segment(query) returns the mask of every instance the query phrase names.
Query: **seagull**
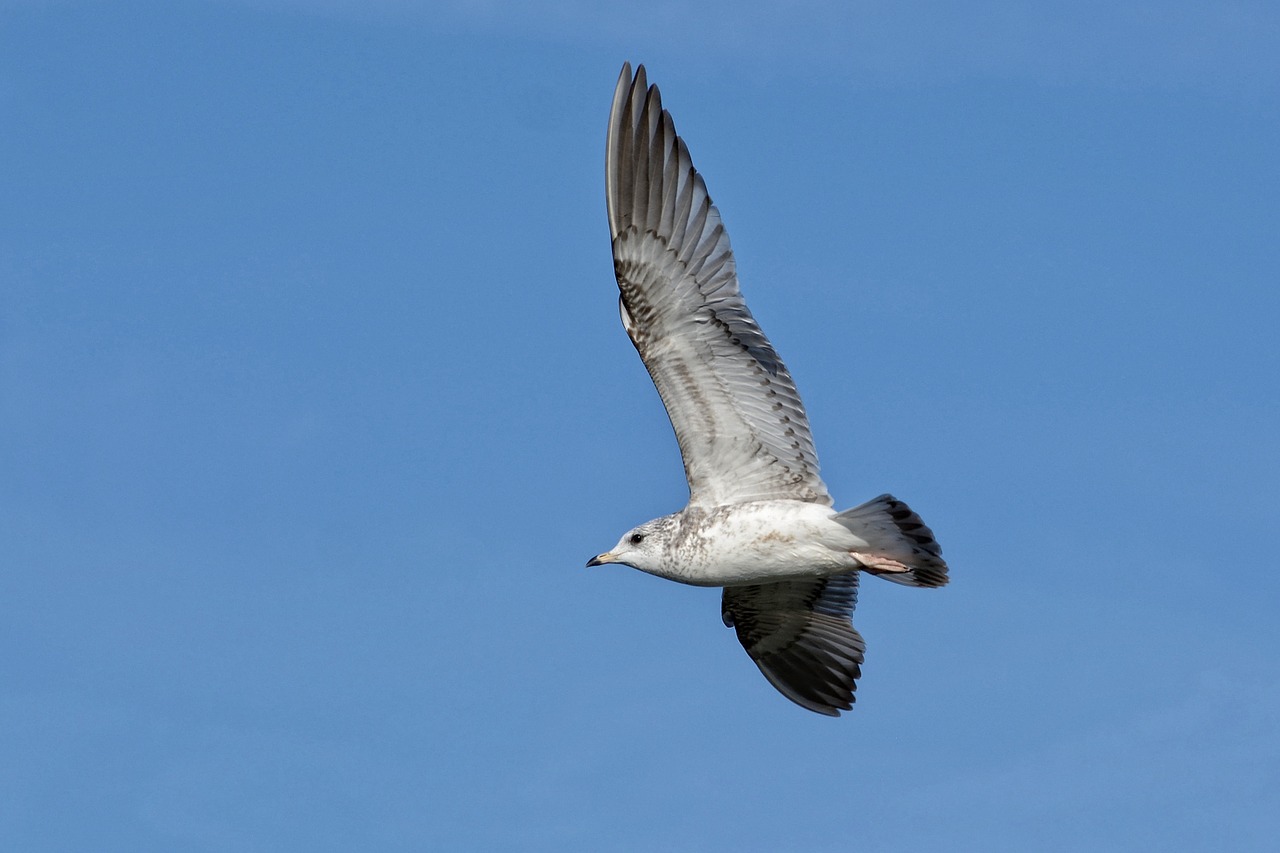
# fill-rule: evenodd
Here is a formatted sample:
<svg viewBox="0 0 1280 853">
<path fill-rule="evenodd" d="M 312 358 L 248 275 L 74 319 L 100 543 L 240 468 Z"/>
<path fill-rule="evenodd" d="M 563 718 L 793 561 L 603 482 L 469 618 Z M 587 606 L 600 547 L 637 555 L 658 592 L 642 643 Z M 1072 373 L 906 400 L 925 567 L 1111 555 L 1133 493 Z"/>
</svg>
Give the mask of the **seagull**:
<svg viewBox="0 0 1280 853">
<path fill-rule="evenodd" d="M 834 717 L 851 708 L 866 649 L 852 622 L 861 571 L 914 587 L 940 587 L 948 583 L 948 569 L 932 532 L 906 503 L 886 494 L 838 513 L 822 479 L 806 414 L 790 374 L 750 312 L 740 292 L 732 249 L 718 210 L 643 65 L 634 72 L 625 63 L 615 89 L 607 135 L 606 198 L 622 324 L 658 390 L 678 440 L 691 497 L 683 510 L 639 525 L 586 565 L 620 564 L 689 585 L 722 587 L 722 617 L 766 679 L 785 697 L 811 711 Z"/>
</svg>

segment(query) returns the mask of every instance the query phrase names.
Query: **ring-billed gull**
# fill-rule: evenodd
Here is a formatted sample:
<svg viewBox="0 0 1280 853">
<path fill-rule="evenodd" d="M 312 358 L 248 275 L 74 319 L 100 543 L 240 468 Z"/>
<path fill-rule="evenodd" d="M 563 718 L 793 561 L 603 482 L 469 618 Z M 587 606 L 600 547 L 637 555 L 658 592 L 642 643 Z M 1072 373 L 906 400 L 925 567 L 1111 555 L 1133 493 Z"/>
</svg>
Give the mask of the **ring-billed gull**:
<svg viewBox="0 0 1280 853">
<path fill-rule="evenodd" d="M 718 211 L 643 66 L 633 75 L 627 62 L 615 89 L 607 138 L 606 195 L 622 323 L 658 389 L 677 436 L 691 495 L 686 509 L 628 530 L 613 549 L 589 560 L 588 567 L 614 562 L 686 584 L 723 587 L 722 616 L 769 682 L 790 700 L 812 711 L 833 716 L 851 708 L 866 646 L 851 622 L 862 570 L 907 586 L 940 587 L 948 582 L 948 569 L 931 531 L 907 505 L 888 494 L 838 513 L 821 477 L 806 414 L 789 372 L 750 313 L 740 293 L 732 250 Z"/>
</svg>

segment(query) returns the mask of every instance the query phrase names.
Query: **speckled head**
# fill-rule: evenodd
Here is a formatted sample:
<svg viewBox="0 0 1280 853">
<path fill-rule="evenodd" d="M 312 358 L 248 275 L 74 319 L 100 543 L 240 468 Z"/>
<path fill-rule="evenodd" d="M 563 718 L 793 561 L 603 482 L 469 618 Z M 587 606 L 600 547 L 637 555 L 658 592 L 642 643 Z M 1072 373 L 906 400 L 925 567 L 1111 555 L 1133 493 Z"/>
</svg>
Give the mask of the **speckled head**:
<svg viewBox="0 0 1280 853">
<path fill-rule="evenodd" d="M 663 568 L 669 553 L 669 544 L 675 532 L 675 516 L 665 516 L 642 524 L 625 533 L 614 548 L 589 560 L 586 565 L 590 567 L 613 563 L 622 564 L 653 574 L 665 574 Z"/>
</svg>

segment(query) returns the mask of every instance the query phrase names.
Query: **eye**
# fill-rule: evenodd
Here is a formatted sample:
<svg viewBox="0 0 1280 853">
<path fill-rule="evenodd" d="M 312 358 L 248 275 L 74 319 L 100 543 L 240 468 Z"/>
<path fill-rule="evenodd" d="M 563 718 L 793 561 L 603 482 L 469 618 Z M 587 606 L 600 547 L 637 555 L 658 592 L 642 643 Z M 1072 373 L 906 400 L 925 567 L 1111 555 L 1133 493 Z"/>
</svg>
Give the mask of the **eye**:
<svg viewBox="0 0 1280 853">
<path fill-rule="evenodd" d="M 640 544 L 645 538 L 643 534 L 637 533 L 633 533 L 629 540 L 631 544 L 636 545 Z"/>
</svg>

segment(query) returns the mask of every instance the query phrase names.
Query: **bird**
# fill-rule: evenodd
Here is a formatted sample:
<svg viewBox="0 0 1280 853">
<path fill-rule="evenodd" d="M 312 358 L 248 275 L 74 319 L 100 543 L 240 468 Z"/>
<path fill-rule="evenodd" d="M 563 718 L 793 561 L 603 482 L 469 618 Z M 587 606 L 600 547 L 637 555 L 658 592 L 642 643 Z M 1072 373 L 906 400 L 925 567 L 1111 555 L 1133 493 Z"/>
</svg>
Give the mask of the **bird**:
<svg viewBox="0 0 1280 853">
<path fill-rule="evenodd" d="M 783 696 L 807 710 L 833 717 L 852 709 L 866 645 L 852 622 L 862 572 L 907 586 L 934 588 L 948 584 L 949 571 L 933 532 L 907 504 L 887 493 L 848 510 L 838 511 L 822 479 L 807 416 L 791 375 L 743 300 L 727 231 L 655 85 L 649 85 L 643 64 L 632 74 L 630 62 L 624 64 L 613 95 L 606 146 L 606 201 L 622 324 L 659 392 L 677 438 L 690 493 L 686 508 L 629 529 L 612 549 L 588 560 L 587 567 L 619 564 L 684 584 L 722 588 L 721 614 L 761 673 Z"/>
</svg>

